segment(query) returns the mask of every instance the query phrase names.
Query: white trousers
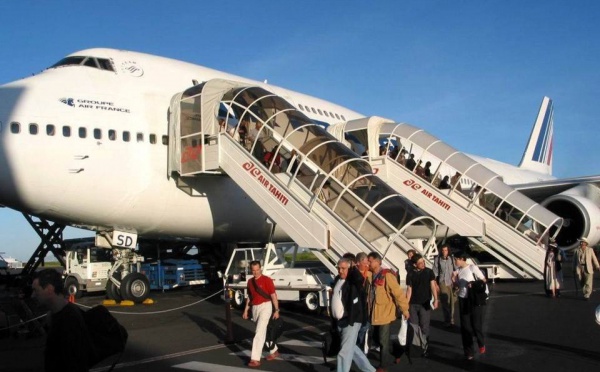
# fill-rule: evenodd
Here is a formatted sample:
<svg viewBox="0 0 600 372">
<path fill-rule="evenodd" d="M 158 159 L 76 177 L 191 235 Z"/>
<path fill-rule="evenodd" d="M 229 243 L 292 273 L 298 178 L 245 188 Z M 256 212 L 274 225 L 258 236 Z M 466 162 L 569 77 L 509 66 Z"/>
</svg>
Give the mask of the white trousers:
<svg viewBox="0 0 600 372">
<path fill-rule="evenodd" d="M 268 322 L 272 315 L 272 305 L 271 301 L 268 301 L 256 306 L 252 306 L 252 318 L 256 323 L 255 335 L 253 339 L 251 356 L 251 360 L 261 361 L 262 351 L 265 344 Z M 277 351 L 277 345 L 270 351 L 273 353 Z"/>
</svg>

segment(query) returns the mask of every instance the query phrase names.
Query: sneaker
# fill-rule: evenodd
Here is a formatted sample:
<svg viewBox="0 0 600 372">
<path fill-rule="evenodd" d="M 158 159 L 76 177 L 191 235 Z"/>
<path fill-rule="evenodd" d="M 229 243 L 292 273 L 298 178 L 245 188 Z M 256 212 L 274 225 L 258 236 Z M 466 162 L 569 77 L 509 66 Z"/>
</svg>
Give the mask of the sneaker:
<svg viewBox="0 0 600 372">
<path fill-rule="evenodd" d="M 485 354 L 486 352 L 486 348 L 487 347 L 483 346 L 479 348 L 479 353 L 481 354 Z"/>
<path fill-rule="evenodd" d="M 264 358 L 268 361 L 271 361 L 275 359 L 280 355 L 278 351 L 273 352 L 275 353 L 270 354 Z"/>
<path fill-rule="evenodd" d="M 251 360 L 248 364 L 247 366 L 252 368 L 256 368 L 261 366 L 260 362 L 255 360 Z"/>
</svg>

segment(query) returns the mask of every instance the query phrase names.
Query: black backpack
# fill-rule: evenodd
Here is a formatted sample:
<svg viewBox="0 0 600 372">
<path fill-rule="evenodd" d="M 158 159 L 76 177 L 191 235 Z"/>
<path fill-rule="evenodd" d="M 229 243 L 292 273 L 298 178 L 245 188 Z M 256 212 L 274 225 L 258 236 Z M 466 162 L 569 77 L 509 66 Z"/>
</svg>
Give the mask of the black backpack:
<svg viewBox="0 0 600 372">
<path fill-rule="evenodd" d="M 272 350 L 275 346 L 276 342 L 283 332 L 283 321 L 281 317 L 275 319 L 271 317 L 268 324 L 267 328 L 266 339 L 267 349 Z"/>
<path fill-rule="evenodd" d="M 83 318 L 87 327 L 92 343 L 93 348 L 89 362 L 89 368 L 110 356 L 123 352 L 125 348 L 128 336 L 127 331 L 108 310 L 105 306 L 99 305 L 92 308 L 87 311 L 83 311 Z M 113 364 L 109 371 L 112 370 L 120 358 L 120 356 Z"/>
<path fill-rule="evenodd" d="M 339 333 L 336 328 L 332 327 L 329 332 L 321 333 L 322 341 L 322 351 L 323 355 L 324 363 L 327 363 L 327 358 L 335 356 L 339 353 L 341 346 L 341 338 Z"/>
</svg>

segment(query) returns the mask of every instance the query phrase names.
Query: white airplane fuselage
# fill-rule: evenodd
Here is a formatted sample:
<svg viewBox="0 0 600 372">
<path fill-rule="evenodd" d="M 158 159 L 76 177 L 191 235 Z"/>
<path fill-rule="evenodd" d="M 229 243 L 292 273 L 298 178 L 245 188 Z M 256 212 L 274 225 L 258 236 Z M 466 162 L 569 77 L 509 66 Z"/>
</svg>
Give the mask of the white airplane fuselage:
<svg viewBox="0 0 600 372">
<path fill-rule="evenodd" d="M 202 81 L 218 78 L 247 82 L 262 86 L 291 100 L 298 99 L 309 106 L 334 108 L 348 119 L 360 117 L 357 113 L 314 98 L 221 72 L 183 62 L 137 53 L 105 49 L 92 49 L 73 54 L 111 59 L 115 72 L 84 66 L 67 66 L 49 69 L 39 74 L 0 87 L 0 175 L 0 204 L 41 217 L 85 228 L 100 229 L 117 228 L 147 236 L 172 236 L 217 241 L 264 241 L 267 237 L 266 214 L 227 176 L 199 177 L 192 181 L 200 196 L 191 196 L 179 189 L 167 173 L 168 146 L 162 140 L 168 133 L 168 108 L 173 95 L 190 87 L 193 80 Z M 275 239 L 284 241 L 287 237 L 282 230 L 276 230 Z M 47 135 L 48 125 L 54 125 L 54 135 Z M 101 130 L 101 139 L 94 138 L 94 130 Z M 156 144 L 149 143 L 150 135 L 156 135 Z M 18 124 L 20 133 L 13 133 L 14 122 Z M 115 131 L 115 140 L 109 139 L 109 131 Z M 129 132 L 129 142 L 123 139 L 124 131 Z M 70 128 L 70 136 L 64 136 L 65 127 Z M 29 132 L 37 127 L 37 135 Z"/>
</svg>

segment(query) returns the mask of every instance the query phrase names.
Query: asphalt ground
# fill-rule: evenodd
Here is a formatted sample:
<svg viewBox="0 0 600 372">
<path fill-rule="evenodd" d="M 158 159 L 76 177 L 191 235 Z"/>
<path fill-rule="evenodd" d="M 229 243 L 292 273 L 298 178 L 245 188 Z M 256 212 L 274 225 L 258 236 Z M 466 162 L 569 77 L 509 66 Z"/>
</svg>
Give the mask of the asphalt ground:
<svg viewBox="0 0 600 372">
<path fill-rule="evenodd" d="M 486 371 L 497 372 L 520 371 L 591 371 L 600 368 L 600 326 L 595 321 L 595 310 L 600 304 L 600 276 L 597 272 L 591 301 L 576 298 L 572 276 L 567 276 L 561 298 L 546 298 L 540 281 L 500 282 L 491 285 L 491 295 L 486 310 L 484 330 L 486 338 L 487 354 L 476 355 L 474 361 L 464 361 L 459 327 L 448 329 L 443 326 L 441 309 L 433 312 L 429 358 L 415 357 L 410 366 L 407 357 L 402 357 L 399 364 L 391 367 L 388 371 Z M 133 307 L 110 307 L 111 311 L 128 330 L 129 338 L 127 348 L 114 369 L 120 371 L 242 371 L 257 370 L 246 367 L 255 323 L 241 319 L 241 310 L 232 310 L 231 334 L 227 334 L 226 307 L 218 288 L 182 289 L 164 293 L 152 292 L 155 305 L 137 305 Z M 326 314 L 310 313 L 299 304 L 282 304 L 282 316 L 285 322 L 285 331 L 279 342 L 280 357 L 273 361 L 262 361 L 259 371 L 328 371 L 336 365 L 333 358 L 325 365 L 320 350 L 321 333 L 327 331 L 330 323 Z M 31 323 L 8 331 L 2 329 L 0 321 L 0 371 L 41 371 L 44 337 Z M 104 296 L 83 297 L 77 302 L 82 306 L 93 306 L 100 303 Z M 15 301 L 7 292 L 0 289 L 0 303 L 6 314 L 9 300 Z M 92 370 L 104 371 L 113 361 L 109 359 Z M 43 315 L 43 310 L 31 305 L 34 315 Z M 392 335 L 397 332 L 398 324 L 394 324 Z M 370 353 L 370 360 L 375 363 L 375 354 Z"/>
</svg>

